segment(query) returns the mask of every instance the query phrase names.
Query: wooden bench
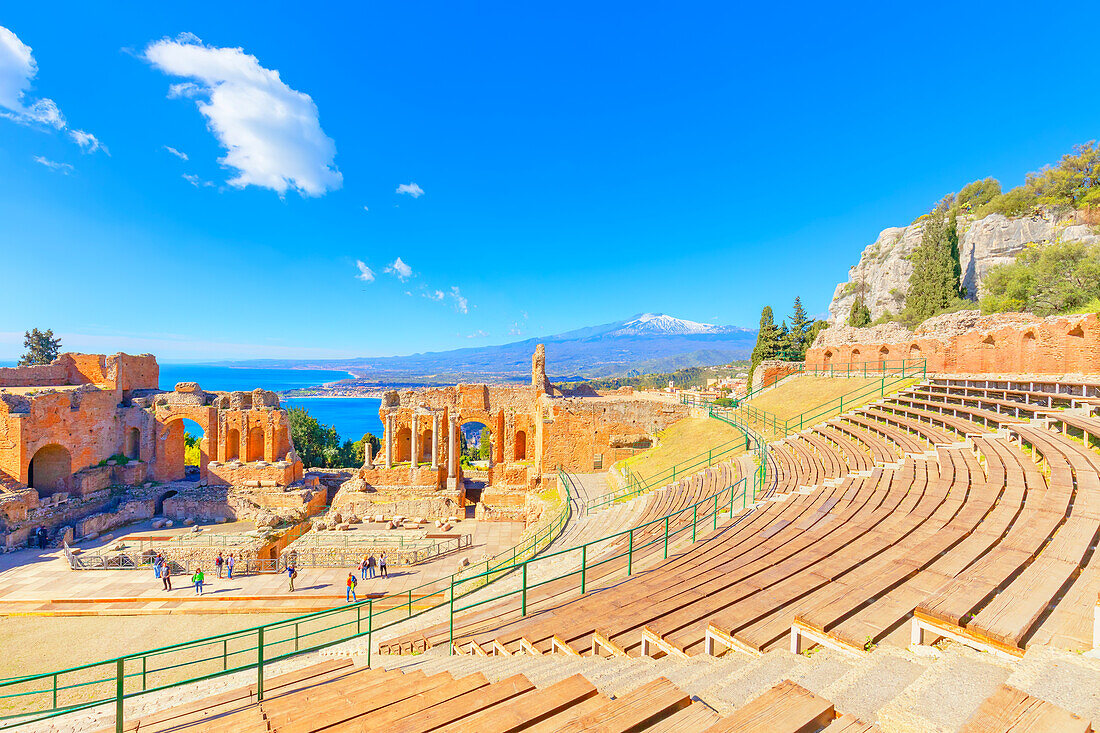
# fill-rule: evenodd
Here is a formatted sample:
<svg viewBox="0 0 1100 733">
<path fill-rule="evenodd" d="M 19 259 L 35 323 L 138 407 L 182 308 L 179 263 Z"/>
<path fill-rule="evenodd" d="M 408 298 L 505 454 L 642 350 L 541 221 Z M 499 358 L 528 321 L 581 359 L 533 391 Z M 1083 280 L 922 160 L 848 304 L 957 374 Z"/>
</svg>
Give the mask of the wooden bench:
<svg viewBox="0 0 1100 733">
<path fill-rule="evenodd" d="M 1090 722 L 1058 706 L 1034 697 L 1003 683 L 995 693 L 986 699 L 962 729 L 961 733 L 1002 733 L 1006 731 L 1016 731 L 1032 733 L 1091 733 L 1092 729 Z"/>
<path fill-rule="evenodd" d="M 705 733 L 815 733 L 831 723 L 835 717 L 835 709 L 832 703 L 789 680 L 784 680 L 713 726 L 707 729 Z"/>
</svg>

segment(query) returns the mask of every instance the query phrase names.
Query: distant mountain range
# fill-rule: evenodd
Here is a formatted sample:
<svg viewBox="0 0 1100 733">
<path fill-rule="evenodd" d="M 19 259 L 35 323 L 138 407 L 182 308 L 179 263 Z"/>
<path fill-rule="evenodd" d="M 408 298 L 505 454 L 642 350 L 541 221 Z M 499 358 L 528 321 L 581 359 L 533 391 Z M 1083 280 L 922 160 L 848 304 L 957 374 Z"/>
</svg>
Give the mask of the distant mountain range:
<svg viewBox="0 0 1100 733">
<path fill-rule="evenodd" d="M 530 373 L 531 357 L 538 342 L 546 345 L 548 374 L 553 382 L 638 373 L 665 372 L 687 367 L 721 364 L 748 357 L 755 343 L 757 330 L 695 322 L 661 314 L 646 313 L 626 320 L 495 346 L 476 347 L 392 357 L 376 357 L 335 360 L 255 360 L 233 363 L 239 365 L 296 368 L 308 367 L 345 370 L 372 381 L 397 382 L 452 383 L 462 381 L 527 381 Z"/>
</svg>

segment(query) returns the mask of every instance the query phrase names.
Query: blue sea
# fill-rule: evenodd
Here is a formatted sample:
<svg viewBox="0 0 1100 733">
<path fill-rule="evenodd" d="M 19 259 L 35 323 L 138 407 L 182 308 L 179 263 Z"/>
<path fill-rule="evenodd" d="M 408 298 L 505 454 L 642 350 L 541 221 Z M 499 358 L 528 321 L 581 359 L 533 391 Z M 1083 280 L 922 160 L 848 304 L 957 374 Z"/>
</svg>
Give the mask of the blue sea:
<svg viewBox="0 0 1100 733">
<path fill-rule="evenodd" d="M 249 391 L 256 388 L 278 391 L 318 385 L 352 377 L 348 372 L 326 370 L 243 368 L 209 365 L 187 364 L 160 364 L 160 389 L 172 390 L 177 382 L 195 381 L 204 389 L 212 391 Z M 378 413 L 381 400 L 374 398 L 300 398 L 282 400 L 283 407 L 303 407 L 322 424 L 334 426 L 342 439 L 357 440 L 369 432 L 381 438 L 383 429 Z"/>
</svg>

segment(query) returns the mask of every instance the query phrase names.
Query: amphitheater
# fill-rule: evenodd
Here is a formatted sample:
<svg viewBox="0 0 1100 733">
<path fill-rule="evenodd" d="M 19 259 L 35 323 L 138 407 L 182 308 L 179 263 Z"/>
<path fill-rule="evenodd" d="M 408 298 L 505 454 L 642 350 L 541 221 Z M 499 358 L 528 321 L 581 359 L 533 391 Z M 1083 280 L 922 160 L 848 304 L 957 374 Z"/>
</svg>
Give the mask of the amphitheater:
<svg viewBox="0 0 1100 733">
<path fill-rule="evenodd" d="M 670 471 L 620 480 L 603 472 L 560 469 L 539 477 L 561 494 L 560 512 L 534 521 L 512 555 L 442 579 L 421 592 L 369 600 L 267 625 L 75 668 L 0 681 L 9 727 L 39 731 L 566 731 L 1089 731 L 1100 718 L 1100 427 L 1100 323 L 1092 315 L 911 344 L 861 342 L 812 348 L 805 363 L 768 365 L 775 379 L 732 408 L 703 403 L 682 406 L 693 415 L 733 427 L 741 438 L 684 455 Z M 769 393 L 796 400 L 806 379 L 836 380 L 838 398 L 779 415 L 761 407 Z M 446 492 L 445 468 L 431 478 Z"/>
</svg>

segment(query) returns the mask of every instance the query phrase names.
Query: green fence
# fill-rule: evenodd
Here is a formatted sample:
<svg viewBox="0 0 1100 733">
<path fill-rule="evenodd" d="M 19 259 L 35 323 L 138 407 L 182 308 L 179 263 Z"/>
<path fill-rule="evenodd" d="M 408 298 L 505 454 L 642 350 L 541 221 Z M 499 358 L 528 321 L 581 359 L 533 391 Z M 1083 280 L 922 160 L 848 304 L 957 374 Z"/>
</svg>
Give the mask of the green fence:
<svg viewBox="0 0 1100 733">
<path fill-rule="evenodd" d="M 883 376 L 876 382 L 864 385 L 829 401 L 789 418 L 782 419 L 769 412 L 744 402 L 732 407 L 724 407 L 713 404 L 707 406 L 710 416 L 721 415 L 729 419 L 723 420 L 729 424 L 742 426 L 749 425 L 778 437 L 784 437 L 794 432 L 798 432 L 823 420 L 827 417 L 840 413 L 864 403 L 870 398 L 881 397 L 900 388 L 906 383 L 917 379 L 918 375 L 904 373 L 891 377 Z"/>
<path fill-rule="evenodd" d="M 754 390 L 739 398 L 718 398 L 725 401 L 720 402 L 692 394 L 680 394 L 681 404 L 704 407 L 715 404 L 725 407 L 736 407 L 739 403 L 747 401 L 772 388 L 780 381 L 790 376 L 863 377 L 890 377 L 899 376 L 903 378 L 927 378 L 927 359 L 901 359 L 841 364 L 817 365 L 807 367 L 805 363 L 792 364 L 792 370 L 779 378 Z"/>
<path fill-rule="evenodd" d="M 116 709 L 116 730 L 122 732 L 124 700 L 155 691 L 247 670 L 255 670 L 258 699 L 262 699 L 264 664 L 366 635 L 368 642 L 368 662 L 371 634 L 449 602 L 457 580 L 461 581 L 461 593 L 469 593 L 516 569 L 550 545 L 569 521 L 572 511 L 571 482 L 562 470 L 558 478 L 564 493 L 561 510 L 526 535 L 519 544 L 457 573 L 397 594 L 370 599 L 269 624 L 50 672 L 0 680 L 0 730 L 26 725 L 62 714 L 114 702 Z"/>
</svg>

